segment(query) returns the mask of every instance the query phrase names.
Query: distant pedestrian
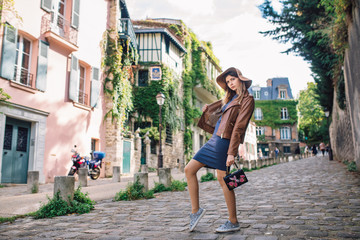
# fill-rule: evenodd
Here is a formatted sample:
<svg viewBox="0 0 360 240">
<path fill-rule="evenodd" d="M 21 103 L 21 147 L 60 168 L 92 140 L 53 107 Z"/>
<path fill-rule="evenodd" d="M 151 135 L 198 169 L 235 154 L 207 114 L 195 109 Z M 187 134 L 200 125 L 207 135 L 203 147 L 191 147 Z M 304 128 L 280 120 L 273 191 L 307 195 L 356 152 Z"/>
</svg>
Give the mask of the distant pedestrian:
<svg viewBox="0 0 360 240">
<path fill-rule="evenodd" d="M 258 156 L 260 160 L 261 159 L 263 158 L 263 154 L 261 148 L 260 148 L 258 152 Z"/>
<path fill-rule="evenodd" d="M 312 148 L 312 152 L 314 156 L 316 156 L 318 152 L 317 150 L 317 146 L 314 144 Z"/>
<path fill-rule="evenodd" d="M 227 168 L 233 164 L 238 151 L 239 144 L 243 143 L 247 126 L 254 110 L 254 99 L 247 90 L 250 86 L 252 81 L 244 77 L 238 69 L 231 67 L 217 77 L 216 81 L 225 91 L 225 98 L 203 107 L 203 113 L 199 121 L 198 126 L 207 132 L 213 134 L 210 140 L 198 151 L 190 162 L 186 165 L 185 170 L 188 186 L 188 191 L 190 196 L 192 211 L 190 215 L 190 231 L 193 231 L 196 226 L 207 210 L 199 207 L 199 191 L 198 180 L 196 175 L 199 169 L 203 167 L 207 167 L 217 169 L 217 178 L 222 188 L 229 215 L 229 219 L 215 231 L 219 232 L 228 232 L 240 230 L 240 226 L 237 218 L 235 192 L 229 190 L 223 179 L 226 175 Z"/>
<path fill-rule="evenodd" d="M 322 142 L 321 142 L 319 146 L 323 156 L 324 156 L 326 148 L 325 144 Z"/>
<path fill-rule="evenodd" d="M 295 150 L 295 154 L 300 154 L 300 147 L 298 145 L 297 148 Z"/>
<path fill-rule="evenodd" d="M 275 153 L 275 158 L 277 158 L 279 153 L 279 150 L 276 146 L 274 151 Z"/>
</svg>

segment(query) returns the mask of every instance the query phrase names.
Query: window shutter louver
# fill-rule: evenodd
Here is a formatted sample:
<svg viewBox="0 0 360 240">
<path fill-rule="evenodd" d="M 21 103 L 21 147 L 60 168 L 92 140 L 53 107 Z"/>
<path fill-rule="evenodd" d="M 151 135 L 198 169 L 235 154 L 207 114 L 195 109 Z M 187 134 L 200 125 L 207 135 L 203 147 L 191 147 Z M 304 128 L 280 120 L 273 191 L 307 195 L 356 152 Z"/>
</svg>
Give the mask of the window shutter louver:
<svg viewBox="0 0 360 240">
<path fill-rule="evenodd" d="M 99 68 L 93 67 L 92 69 L 92 73 L 91 90 L 91 101 L 90 103 L 91 107 L 96 107 L 99 98 L 101 86 L 100 77 L 100 72 Z"/>
<path fill-rule="evenodd" d="M 46 42 L 40 40 L 39 43 L 39 52 L 37 69 L 36 86 L 36 88 L 42 91 L 44 91 L 46 90 L 47 78 L 47 72 L 48 58 L 48 54 L 49 44 Z"/>
<path fill-rule="evenodd" d="M 4 28 L 4 34 L 2 50 L 1 66 L 0 71 L 0 76 L 7 79 L 12 80 L 14 79 L 16 55 L 17 30 L 17 29 L 5 23 Z"/>
<path fill-rule="evenodd" d="M 78 58 L 73 55 L 72 54 L 71 61 L 70 79 L 69 84 L 69 99 L 75 101 L 73 102 L 78 102 L 79 82 L 79 67 Z"/>
<path fill-rule="evenodd" d="M 41 0 L 41 8 L 48 12 L 50 12 L 52 7 L 52 0 Z"/>
<path fill-rule="evenodd" d="M 73 27 L 77 29 L 79 28 L 79 22 L 80 6 L 80 0 L 73 0 L 72 17 L 71 23 L 72 27 Z"/>
</svg>

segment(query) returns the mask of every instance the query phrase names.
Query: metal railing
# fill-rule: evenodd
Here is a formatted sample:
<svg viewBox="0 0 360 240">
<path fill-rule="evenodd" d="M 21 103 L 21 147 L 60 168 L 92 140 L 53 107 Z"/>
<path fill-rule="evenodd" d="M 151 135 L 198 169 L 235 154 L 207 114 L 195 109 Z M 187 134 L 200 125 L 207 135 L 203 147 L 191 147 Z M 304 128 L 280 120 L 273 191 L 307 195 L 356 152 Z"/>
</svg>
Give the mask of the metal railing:
<svg viewBox="0 0 360 240">
<path fill-rule="evenodd" d="M 65 19 L 61 16 L 52 12 L 45 14 L 42 18 L 41 33 L 43 34 L 46 32 L 50 31 L 58 35 L 74 45 L 77 45 L 78 35 L 78 30 L 74 28 L 71 26 L 71 22 Z"/>
<path fill-rule="evenodd" d="M 32 87 L 33 78 L 33 74 L 29 73 L 28 69 L 26 69 L 21 67 L 19 71 L 17 66 L 15 66 L 14 73 L 14 79 L 15 81 L 27 86 Z"/>
<path fill-rule="evenodd" d="M 129 19 L 131 18 L 121 18 L 120 20 L 119 29 L 119 33 L 122 34 L 129 36 L 134 47 L 136 48 L 137 44 L 136 41 L 136 37 L 131 20 Z"/>
<path fill-rule="evenodd" d="M 79 90 L 78 102 L 84 105 L 88 105 L 88 94 L 87 94 L 83 91 Z"/>
</svg>

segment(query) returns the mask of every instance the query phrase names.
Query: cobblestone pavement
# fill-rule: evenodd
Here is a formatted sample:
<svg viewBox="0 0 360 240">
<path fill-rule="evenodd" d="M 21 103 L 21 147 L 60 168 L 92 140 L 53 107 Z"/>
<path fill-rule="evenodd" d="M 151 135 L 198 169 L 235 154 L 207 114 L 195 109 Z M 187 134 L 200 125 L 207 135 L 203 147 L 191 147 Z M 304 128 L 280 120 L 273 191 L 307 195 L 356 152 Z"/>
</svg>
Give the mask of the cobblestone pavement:
<svg viewBox="0 0 360 240">
<path fill-rule="evenodd" d="M 200 183 L 200 190 L 201 206 L 207 209 L 207 213 L 193 232 L 188 232 L 188 227 L 190 206 L 187 191 L 181 192 L 159 193 L 155 199 L 126 202 L 113 202 L 109 199 L 98 202 L 95 210 L 88 214 L 58 217 L 51 219 L 35 220 L 31 218 L 19 219 L 12 223 L 0 224 L 0 239 L 130 239 L 134 240 L 143 239 L 241 239 L 255 240 L 298 239 L 360 239 L 360 177 L 358 173 L 349 173 L 343 164 L 320 157 L 314 157 L 281 164 L 247 173 L 249 182 L 236 190 L 238 211 L 241 230 L 235 233 L 219 234 L 214 233 L 214 229 L 224 222 L 227 217 L 227 212 L 222 193 L 217 182 Z"/>
</svg>

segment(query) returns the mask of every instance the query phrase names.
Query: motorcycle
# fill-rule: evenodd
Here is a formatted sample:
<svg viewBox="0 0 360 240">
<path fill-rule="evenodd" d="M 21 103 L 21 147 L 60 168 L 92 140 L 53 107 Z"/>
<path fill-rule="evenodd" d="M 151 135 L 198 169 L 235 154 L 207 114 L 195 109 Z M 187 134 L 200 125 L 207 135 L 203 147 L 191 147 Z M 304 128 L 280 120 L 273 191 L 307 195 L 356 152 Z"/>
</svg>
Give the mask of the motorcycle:
<svg viewBox="0 0 360 240">
<path fill-rule="evenodd" d="M 70 170 L 68 174 L 68 176 L 73 176 L 78 170 L 80 168 L 86 167 L 88 171 L 88 175 L 89 175 L 91 179 L 95 180 L 99 178 L 100 174 L 100 170 L 102 165 L 102 160 L 105 156 L 105 153 L 100 151 L 93 151 L 91 154 L 91 159 L 87 156 L 80 156 L 76 149 L 76 145 L 75 144 L 75 149 L 70 150 L 74 153 L 72 156 L 73 165 Z"/>
</svg>

